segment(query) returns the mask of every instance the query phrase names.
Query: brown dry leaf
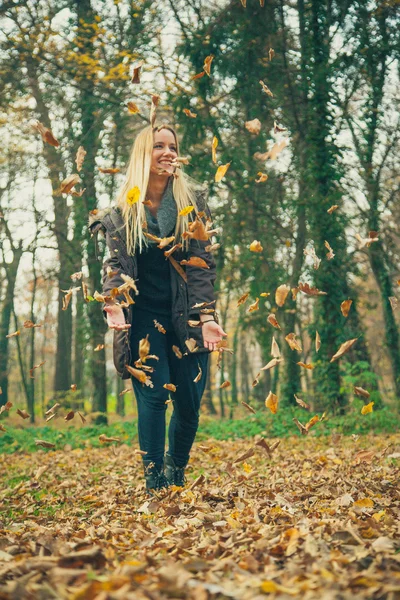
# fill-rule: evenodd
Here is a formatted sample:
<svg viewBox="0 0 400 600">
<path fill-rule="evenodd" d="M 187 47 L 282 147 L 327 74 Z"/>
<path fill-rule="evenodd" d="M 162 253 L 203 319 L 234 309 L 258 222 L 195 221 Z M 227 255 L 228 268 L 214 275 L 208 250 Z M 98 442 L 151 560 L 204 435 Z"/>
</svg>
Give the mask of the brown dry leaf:
<svg viewBox="0 0 400 600">
<path fill-rule="evenodd" d="M 304 368 L 310 370 L 312 370 L 316 367 L 310 363 L 298 362 L 297 363 L 298 365 Z"/>
<path fill-rule="evenodd" d="M 139 356 L 142 361 L 150 352 L 150 349 L 149 334 L 147 334 L 146 338 L 141 339 L 139 342 Z"/>
<path fill-rule="evenodd" d="M 284 305 L 287 298 L 288 294 L 290 291 L 290 286 L 286 285 L 287 284 L 282 284 L 276 289 L 275 296 L 275 301 L 277 305 L 277 306 L 281 307 Z"/>
<path fill-rule="evenodd" d="M 29 374 L 30 378 L 34 378 L 33 373 L 33 371 L 42 366 L 46 363 L 46 361 L 42 361 L 42 362 L 36 365 L 30 369 Z"/>
<path fill-rule="evenodd" d="M 214 58 L 214 56 L 212 55 L 210 55 L 205 58 L 203 66 L 204 71 L 210 78 L 210 74 L 211 64 Z"/>
<path fill-rule="evenodd" d="M 327 293 L 319 290 L 315 287 L 310 287 L 309 283 L 305 283 L 299 282 L 298 287 L 299 290 L 303 293 L 312 296 L 327 295 Z"/>
<path fill-rule="evenodd" d="M 47 415 L 55 412 L 60 406 L 60 404 L 59 403 L 55 403 L 52 407 L 45 412 L 45 415 Z"/>
<path fill-rule="evenodd" d="M 98 168 L 98 171 L 104 174 L 111 174 L 113 175 L 118 173 L 122 170 L 119 168 Z"/>
<path fill-rule="evenodd" d="M 253 448 L 248 449 L 248 450 L 233 461 L 233 464 L 238 464 L 245 461 L 246 460 L 251 457 L 255 454 L 255 452 L 254 448 Z"/>
<path fill-rule="evenodd" d="M 197 114 L 190 111 L 192 110 L 189 109 L 183 109 L 184 114 L 189 117 L 192 118 L 197 118 Z"/>
<path fill-rule="evenodd" d="M 268 57 L 269 57 L 269 61 L 272 61 L 272 59 L 275 55 L 275 52 L 273 48 L 269 48 Z M 260 4 L 262 8 L 264 5 L 264 0 L 260 0 Z"/>
<path fill-rule="evenodd" d="M 258 183 L 262 183 L 268 180 L 268 175 L 263 173 L 261 171 L 257 173 L 258 179 L 255 179 L 255 182 Z"/>
<path fill-rule="evenodd" d="M 252 387 L 254 388 L 259 382 L 259 378 L 261 374 L 261 372 L 259 372 L 256 376 L 252 383 Z"/>
<path fill-rule="evenodd" d="M 347 318 L 349 313 L 349 311 L 353 301 L 349 299 L 344 301 L 343 301 L 340 306 L 343 316 Z"/>
<path fill-rule="evenodd" d="M 259 253 L 263 251 L 263 247 L 259 241 L 255 240 L 250 244 L 249 249 L 250 251 Z"/>
<path fill-rule="evenodd" d="M 250 405 L 243 401 L 241 401 L 241 404 L 250 412 L 254 414 L 256 414 L 256 412 Z"/>
<path fill-rule="evenodd" d="M 259 298 L 257 298 L 255 302 L 248 306 L 247 312 L 251 313 L 252 312 L 259 310 Z"/>
<path fill-rule="evenodd" d="M 288 130 L 286 128 L 282 128 L 277 125 L 275 121 L 274 122 L 274 134 L 286 131 Z"/>
<path fill-rule="evenodd" d="M 294 395 L 295 399 L 298 405 L 303 408 L 309 411 L 311 409 L 310 405 L 309 405 L 301 399 L 295 394 Z"/>
<path fill-rule="evenodd" d="M 34 128 L 40 133 L 44 142 L 55 147 L 59 147 L 61 145 L 60 144 L 53 134 L 51 130 L 38 121 L 34 124 Z"/>
<path fill-rule="evenodd" d="M 167 258 L 172 255 L 175 251 L 182 248 L 182 244 L 180 243 L 176 244 L 172 247 L 172 248 L 167 251 L 164 251 L 164 254 L 166 258 Z"/>
<path fill-rule="evenodd" d="M 297 340 L 297 337 L 295 333 L 289 333 L 285 338 L 291 349 L 291 350 L 295 350 L 299 352 L 302 352 L 302 348 L 301 344 L 299 340 Z"/>
<path fill-rule="evenodd" d="M 195 256 L 191 256 L 189 260 L 181 260 L 180 263 L 181 265 L 185 265 L 187 266 L 200 268 L 209 269 L 209 267 L 207 263 L 202 258 Z"/>
<path fill-rule="evenodd" d="M 86 421 L 86 418 L 84 417 L 80 411 L 77 411 L 77 413 L 81 420 L 81 421 L 83 425 Z"/>
<path fill-rule="evenodd" d="M 218 140 L 216 136 L 214 136 L 212 142 L 212 148 L 211 146 L 212 154 L 212 160 L 214 164 L 215 164 L 217 160 L 216 149 L 218 145 Z"/>
<path fill-rule="evenodd" d="M 170 391 L 175 392 L 176 392 L 176 386 L 174 384 L 170 383 L 167 383 L 163 385 L 163 389 L 164 388 Z"/>
<path fill-rule="evenodd" d="M 217 183 L 221 181 L 227 172 L 230 166 L 231 162 L 227 163 L 227 164 L 219 166 L 215 174 L 215 182 L 217 182 Z"/>
<path fill-rule="evenodd" d="M 267 85 L 261 80 L 259 82 L 262 88 L 262 89 L 268 96 L 273 97 L 273 94 Z"/>
<path fill-rule="evenodd" d="M 358 396 L 363 397 L 368 399 L 370 397 L 370 393 L 366 390 L 364 388 L 355 386 L 353 389 L 354 393 Z"/>
<path fill-rule="evenodd" d="M 24 320 L 23 327 L 26 328 L 38 328 L 42 326 L 39 324 L 35 324 L 30 320 L 26 320 L 25 322 Z"/>
<path fill-rule="evenodd" d="M 181 351 L 178 346 L 174 345 L 173 344 L 172 349 L 175 355 L 178 359 L 180 359 L 184 356 L 183 355 Z"/>
<path fill-rule="evenodd" d="M 261 123 L 259 119 L 255 118 L 254 120 L 248 121 L 245 122 L 245 126 L 246 128 L 250 133 L 258 135 L 260 133 L 261 127 Z"/>
<path fill-rule="evenodd" d="M 155 125 L 156 115 L 156 111 L 159 104 L 160 97 L 161 96 L 157 94 L 153 94 L 152 93 L 151 98 L 150 116 L 149 118 L 151 126 L 154 127 Z"/>
<path fill-rule="evenodd" d="M 316 332 L 315 343 L 315 348 L 317 353 L 318 353 L 321 346 L 321 339 L 319 334 L 317 330 Z"/>
<path fill-rule="evenodd" d="M 136 104 L 132 101 L 128 101 L 126 105 L 130 114 L 136 114 L 140 113 L 140 110 Z"/>
<path fill-rule="evenodd" d="M 245 302 L 249 296 L 249 293 L 245 293 L 239 298 L 237 302 L 237 306 L 239 306 Z"/>
<path fill-rule="evenodd" d="M 79 175 L 77 174 L 71 174 L 71 175 L 64 179 L 61 184 L 59 189 L 54 192 L 54 195 L 67 194 L 69 194 L 73 189 L 76 184 L 81 183 L 81 179 Z"/>
<path fill-rule="evenodd" d="M 218 387 L 221 389 L 230 388 L 231 386 L 231 382 L 229 381 L 225 381 Z"/>
<path fill-rule="evenodd" d="M 326 211 L 330 214 L 332 214 L 335 210 L 339 208 L 339 205 L 333 205 Z"/>
<path fill-rule="evenodd" d="M 331 359 L 330 362 L 333 362 L 342 356 L 357 342 L 358 338 L 355 338 L 342 343 L 338 350 L 335 354 Z"/>
<path fill-rule="evenodd" d="M 316 415 L 310 419 L 306 425 L 303 425 L 295 418 L 292 419 L 293 421 L 299 429 L 302 435 L 308 435 L 308 433 L 312 426 L 316 424 L 320 419 L 319 419 L 318 415 Z"/>
<path fill-rule="evenodd" d="M 0 431 L 6 432 L 7 431 L 6 429 L 2 424 L 1 422 L 0 425 Z"/>
<path fill-rule="evenodd" d="M 115 442 L 119 443 L 121 441 L 120 438 L 114 437 L 109 437 L 104 434 L 101 434 L 98 439 L 99 439 L 100 442 L 105 443 L 111 442 Z"/>
<path fill-rule="evenodd" d="M 280 358 L 281 356 L 280 350 L 278 345 L 276 341 L 274 336 L 272 337 L 271 350 L 271 355 L 275 358 Z"/>
<path fill-rule="evenodd" d="M 361 414 L 363 415 L 374 412 L 373 411 L 373 408 L 374 402 L 371 402 L 366 405 L 363 406 L 361 410 Z"/>
<path fill-rule="evenodd" d="M 276 414 L 278 409 L 278 397 L 270 391 L 265 401 L 265 406 L 270 409 L 270 411 L 274 414 Z"/>
<path fill-rule="evenodd" d="M 359 243 L 359 248 L 361 249 L 365 247 L 369 248 L 370 247 L 372 243 L 379 241 L 378 232 L 374 231 L 370 231 L 367 238 L 363 238 L 357 233 L 356 232 L 355 237 Z"/>
<path fill-rule="evenodd" d="M 0 415 L 4 412 L 10 410 L 11 407 L 12 409 L 13 403 L 11 401 L 7 401 L 5 404 L 0 407 Z M 1 387 L 0 389 L 1 391 Z"/>
<path fill-rule="evenodd" d="M 70 388 L 74 393 L 77 389 L 77 384 L 71 384 Z"/>
<path fill-rule="evenodd" d="M 97 352 L 102 350 L 103 348 L 104 350 L 105 345 L 103 344 L 99 344 L 94 348 L 94 352 Z"/>
<path fill-rule="evenodd" d="M 76 156 L 75 160 L 77 168 L 78 173 L 79 172 L 81 171 L 84 160 L 85 157 L 87 153 L 83 147 L 84 146 L 79 146 Z"/>
<path fill-rule="evenodd" d="M 73 419 L 75 414 L 76 413 L 72 410 L 70 410 L 66 415 L 64 418 L 65 421 L 69 421 Z"/>
<path fill-rule="evenodd" d="M 205 247 L 205 251 L 210 253 L 215 252 L 220 248 L 220 244 L 218 243 L 214 243 L 216 244 L 212 244 Z"/>
<path fill-rule="evenodd" d="M 14 333 L 6 335 L 6 338 L 10 338 L 15 337 L 20 335 L 20 330 L 15 331 Z"/>
<path fill-rule="evenodd" d="M 313 266 L 316 271 L 319 267 L 321 262 L 321 259 L 316 255 L 315 248 L 312 246 L 308 248 L 305 248 L 303 252 L 305 256 L 309 256 L 312 258 L 313 262 Z"/>
<path fill-rule="evenodd" d="M 262 366 L 261 371 L 265 371 L 270 369 L 276 366 L 284 360 L 281 358 L 272 358 L 263 368 Z"/>
<path fill-rule="evenodd" d="M 53 443 L 51 443 L 44 440 L 36 439 L 35 442 L 36 446 L 40 446 L 46 448 L 54 448 L 57 446 Z"/>
<path fill-rule="evenodd" d="M 280 330 L 281 328 L 274 314 L 272 313 L 267 317 L 267 321 L 274 327 Z"/>
<path fill-rule="evenodd" d="M 144 61 L 142 60 L 132 65 L 132 72 L 131 83 L 134 84 L 138 84 L 140 83 L 140 79 L 141 69 L 144 63 Z"/>
<path fill-rule="evenodd" d="M 199 366 L 199 372 L 193 381 L 194 383 L 198 383 L 201 379 L 202 375 L 202 370 L 200 366 L 201 365 L 197 365 Z"/>
<path fill-rule="evenodd" d="M 331 248 L 330 244 L 326 241 L 325 240 L 324 244 L 328 251 L 328 252 L 326 255 L 326 256 L 328 260 L 332 260 L 333 259 L 335 255 L 332 248 Z"/>
<path fill-rule="evenodd" d="M 126 365 L 126 369 L 128 370 L 130 374 L 134 376 L 140 383 L 145 384 L 148 378 L 146 374 L 143 370 L 137 369 L 128 365 Z"/>
<path fill-rule="evenodd" d="M 30 418 L 30 415 L 26 410 L 22 409 L 17 409 L 16 412 L 18 415 L 24 419 Z"/>
<path fill-rule="evenodd" d="M 388 297 L 391 307 L 393 311 L 397 308 L 398 304 L 398 301 L 396 297 L 392 296 Z"/>
<path fill-rule="evenodd" d="M 191 353 L 197 351 L 198 348 L 196 340 L 194 338 L 190 338 L 186 340 L 185 339 L 185 343 Z"/>
<path fill-rule="evenodd" d="M 240 0 L 243 7 L 246 8 L 247 0 Z"/>
<path fill-rule="evenodd" d="M 272 160 L 276 160 L 277 157 L 283 149 L 287 146 L 287 141 L 285 140 L 280 141 L 282 142 L 276 143 L 274 144 L 270 150 L 264 153 L 260 153 L 258 152 L 253 155 L 256 160 L 265 161 L 269 159 Z"/>
<path fill-rule="evenodd" d="M 155 328 L 161 333 L 166 334 L 166 330 L 165 329 L 157 320 L 153 320 Z"/>
</svg>

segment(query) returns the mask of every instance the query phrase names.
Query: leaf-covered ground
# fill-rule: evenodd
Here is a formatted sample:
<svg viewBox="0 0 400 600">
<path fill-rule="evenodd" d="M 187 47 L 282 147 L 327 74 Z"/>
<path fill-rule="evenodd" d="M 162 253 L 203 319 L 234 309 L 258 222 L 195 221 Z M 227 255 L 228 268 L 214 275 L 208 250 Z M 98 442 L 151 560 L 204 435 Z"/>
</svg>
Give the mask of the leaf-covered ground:
<svg viewBox="0 0 400 600">
<path fill-rule="evenodd" d="M 176 598 L 203 600 L 223 598 L 254 599 L 272 597 L 309 599 L 400 598 L 400 438 L 399 434 L 391 436 L 285 438 L 274 450 L 272 441 L 257 446 L 257 439 L 226 442 L 210 440 L 196 444 L 188 473 L 188 485 L 182 490 L 175 488 L 152 499 L 146 497 L 142 480 L 141 459 L 134 448 L 125 445 L 94 448 L 7 455 L 1 457 L 0 477 L 4 485 L 0 495 L 0 599 L 21 599 L 130 600 Z"/>
</svg>

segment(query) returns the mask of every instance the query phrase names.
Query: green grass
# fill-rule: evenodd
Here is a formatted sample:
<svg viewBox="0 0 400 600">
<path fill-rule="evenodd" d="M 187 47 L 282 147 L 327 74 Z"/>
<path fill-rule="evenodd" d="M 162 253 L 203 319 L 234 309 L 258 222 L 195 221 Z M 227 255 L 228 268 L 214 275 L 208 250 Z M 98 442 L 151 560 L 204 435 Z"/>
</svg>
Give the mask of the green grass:
<svg viewBox="0 0 400 600">
<path fill-rule="evenodd" d="M 103 446 L 99 439 L 99 434 L 120 438 L 122 443 L 137 444 L 137 420 L 133 417 L 131 421 L 127 420 L 115 422 L 109 425 L 98 425 L 70 426 L 63 429 L 57 429 L 53 426 L 36 427 L 28 426 L 15 427 L 8 425 L 6 418 L 2 421 L 6 428 L 7 432 L 0 432 L 0 453 L 31 452 L 39 449 L 35 444 L 35 439 L 42 439 L 56 444 L 56 449 L 63 449 L 67 444 L 74 448 L 95 447 Z M 247 438 L 260 434 L 268 438 L 282 437 L 301 434 L 292 420 L 294 416 L 305 425 L 311 415 L 299 408 L 281 408 L 276 415 L 269 414 L 264 408 L 253 414 L 232 420 L 202 415 L 197 441 L 213 438 L 219 440 Z M 360 414 L 361 404 L 355 403 L 345 416 L 332 416 L 328 414 L 327 419 L 315 425 L 309 434 L 315 436 L 328 435 L 334 432 L 346 435 L 356 434 L 381 433 L 391 434 L 400 432 L 400 413 L 386 407 L 364 416 Z"/>
</svg>

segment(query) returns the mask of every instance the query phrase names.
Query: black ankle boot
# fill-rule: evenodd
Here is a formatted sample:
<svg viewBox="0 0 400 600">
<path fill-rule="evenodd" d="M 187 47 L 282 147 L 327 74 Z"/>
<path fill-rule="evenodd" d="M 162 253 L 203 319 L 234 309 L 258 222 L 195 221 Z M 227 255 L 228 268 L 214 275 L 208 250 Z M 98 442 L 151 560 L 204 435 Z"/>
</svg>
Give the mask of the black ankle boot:
<svg viewBox="0 0 400 600">
<path fill-rule="evenodd" d="M 167 479 L 165 476 L 163 466 L 157 467 L 154 462 L 150 461 L 143 461 L 144 469 L 144 473 L 146 484 L 146 489 L 151 492 L 151 491 L 156 490 L 154 491 L 160 490 L 169 486 Z"/>
<path fill-rule="evenodd" d="M 165 476 L 167 480 L 169 485 L 173 485 L 177 486 L 182 487 L 186 484 L 185 467 L 177 467 L 172 457 L 172 456 L 167 453 L 166 452 L 164 464 Z"/>
</svg>

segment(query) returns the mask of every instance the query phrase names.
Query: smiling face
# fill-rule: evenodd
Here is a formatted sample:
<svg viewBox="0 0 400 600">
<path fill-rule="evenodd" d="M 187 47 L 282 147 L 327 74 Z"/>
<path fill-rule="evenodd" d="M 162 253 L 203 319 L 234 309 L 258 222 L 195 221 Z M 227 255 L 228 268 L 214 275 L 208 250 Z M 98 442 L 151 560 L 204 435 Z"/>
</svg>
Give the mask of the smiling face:
<svg viewBox="0 0 400 600">
<path fill-rule="evenodd" d="M 166 170 L 166 172 L 162 174 L 167 177 L 171 176 L 174 172 L 175 168 L 172 164 L 178 155 L 177 152 L 177 143 L 173 132 L 167 129 L 162 129 L 154 132 L 154 136 L 152 156 L 151 167 L 150 169 L 152 173 L 160 174 L 160 171 Z"/>
</svg>

